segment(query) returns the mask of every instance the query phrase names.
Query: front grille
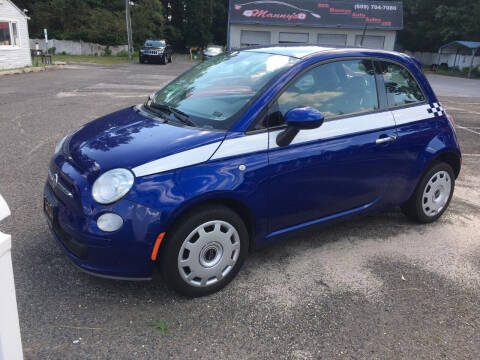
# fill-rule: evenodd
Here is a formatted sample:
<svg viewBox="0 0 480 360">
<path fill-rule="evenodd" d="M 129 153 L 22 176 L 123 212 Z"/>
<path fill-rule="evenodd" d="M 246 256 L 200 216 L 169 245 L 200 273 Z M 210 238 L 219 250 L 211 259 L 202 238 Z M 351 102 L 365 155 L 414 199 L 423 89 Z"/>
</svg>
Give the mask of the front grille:
<svg viewBox="0 0 480 360">
<path fill-rule="evenodd" d="M 55 207 L 53 218 L 51 223 L 53 230 L 62 244 L 75 256 L 80 259 L 86 259 L 88 255 L 88 247 L 84 244 L 80 243 L 64 230 L 60 223 L 58 219 L 58 214 L 60 202 L 49 185 L 47 185 L 44 194 L 44 196 L 49 203 Z"/>
<path fill-rule="evenodd" d="M 61 174 L 60 176 L 58 172 L 53 173 L 50 168 L 48 171 L 48 178 L 50 186 L 54 189 L 58 188 L 59 190 L 67 196 L 71 198 L 73 198 L 73 194 L 67 189 L 65 185 L 63 185 L 61 178 Z"/>
<path fill-rule="evenodd" d="M 163 52 L 158 50 L 146 50 L 145 49 L 144 54 L 149 55 L 159 55 L 163 54 Z"/>
</svg>

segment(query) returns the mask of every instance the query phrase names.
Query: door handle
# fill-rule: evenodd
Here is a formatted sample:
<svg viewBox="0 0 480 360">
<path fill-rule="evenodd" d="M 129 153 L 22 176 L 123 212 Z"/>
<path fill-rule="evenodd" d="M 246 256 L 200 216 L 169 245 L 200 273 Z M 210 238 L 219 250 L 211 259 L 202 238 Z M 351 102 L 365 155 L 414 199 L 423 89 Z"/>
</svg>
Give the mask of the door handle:
<svg viewBox="0 0 480 360">
<path fill-rule="evenodd" d="M 376 140 L 376 144 L 381 144 L 390 142 L 395 141 L 397 137 L 393 135 L 391 136 L 383 137 L 379 138 Z"/>
</svg>

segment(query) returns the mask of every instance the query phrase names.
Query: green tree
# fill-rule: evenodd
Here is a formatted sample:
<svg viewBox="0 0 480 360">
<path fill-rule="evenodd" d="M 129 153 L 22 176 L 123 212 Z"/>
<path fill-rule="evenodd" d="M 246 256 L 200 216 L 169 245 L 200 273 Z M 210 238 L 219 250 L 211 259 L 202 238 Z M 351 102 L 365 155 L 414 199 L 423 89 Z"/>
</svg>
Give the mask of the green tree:
<svg viewBox="0 0 480 360">
<path fill-rule="evenodd" d="M 132 28 L 134 45 L 137 49 L 143 44 L 146 39 L 161 39 L 165 37 L 165 23 L 163 15 L 162 4 L 161 0 L 140 0 L 132 8 Z"/>
</svg>

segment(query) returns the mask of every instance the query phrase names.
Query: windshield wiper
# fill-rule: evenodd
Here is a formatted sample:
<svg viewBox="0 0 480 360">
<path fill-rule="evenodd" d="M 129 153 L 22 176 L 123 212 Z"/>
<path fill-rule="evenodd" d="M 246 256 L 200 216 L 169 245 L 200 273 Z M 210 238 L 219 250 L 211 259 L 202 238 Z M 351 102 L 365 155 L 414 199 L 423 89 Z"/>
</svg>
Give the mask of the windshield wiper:
<svg viewBox="0 0 480 360">
<path fill-rule="evenodd" d="M 169 113 L 174 115 L 176 119 L 180 120 L 183 123 L 189 126 L 196 127 L 195 123 L 190 120 L 189 119 L 189 115 L 173 107 L 169 106 L 165 104 L 160 104 L 154 103 L 153 101 L 149 103 L 149 107 L 163 111 L 168 111 Z"/>
</svg>

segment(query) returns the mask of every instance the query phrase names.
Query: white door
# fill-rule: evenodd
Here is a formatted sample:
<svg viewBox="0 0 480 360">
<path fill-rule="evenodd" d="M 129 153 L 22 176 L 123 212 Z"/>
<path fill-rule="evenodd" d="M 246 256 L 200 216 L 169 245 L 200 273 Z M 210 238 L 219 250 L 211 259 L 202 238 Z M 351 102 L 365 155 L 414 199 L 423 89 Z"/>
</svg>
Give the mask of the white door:
<svg viewBox="0 0 480 360">
<path fill-rule="evenodd" d="M 260 45 L 269 45 L 271 42 L 271 33 L 267 31 L 257 31 L 245 30 L 241 30 L 241 47 L 255 46 Z"/>
<path fill-rule="evenodd" d="M 347 35 L 345 34 L 318 34 L 317 41 L 318 45 L 327 45 L 342 46 L 346 46 L 347 39 Z"/>
<path fill-rule="evenodd" d="M 362 42 L 362 35 L 356 35 L 355 40 L 355 44 L 356 46 L 360 46 L 365 48 L 380 49 L 384 49 L 385 36 L 381 36 L 365 35 L 363 41 L 363 45 Z"/>
<path fill-rule="evenodd" d="M 279 43 L 308 43 L 309 41 L 309 34 L 307 33 L 296 33 L 284 32 L 280 32 L 279 37 Z"/>
</svg>

